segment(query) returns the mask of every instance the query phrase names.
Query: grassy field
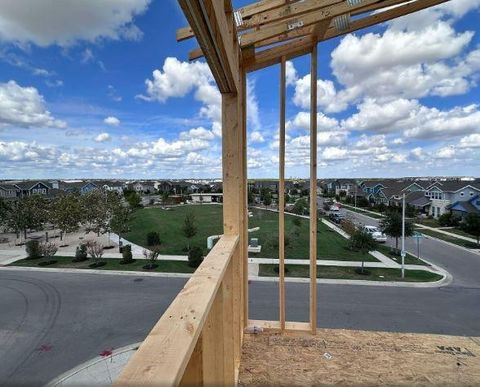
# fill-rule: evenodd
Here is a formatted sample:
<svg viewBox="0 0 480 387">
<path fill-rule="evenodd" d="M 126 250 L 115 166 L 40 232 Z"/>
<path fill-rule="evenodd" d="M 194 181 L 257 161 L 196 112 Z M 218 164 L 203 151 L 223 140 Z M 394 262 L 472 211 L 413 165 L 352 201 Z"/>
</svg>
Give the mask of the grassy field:
<svg viewBox="0 0 480 387">
<path fill-rule="evenodd" d="M 421 232 L 423 234 L 431 236 L 460 246 L 472 249 L 479 249 L 480 247 L 475 243 L 464 240 L 435 231 L 421 228 L 417 228 L 417 231 Z"/>
<path fill-rule="evenodd" d="M 181 273 L 193 273 L 195 269 L 190 267 L 186 261 L 156 261 L 157 268 L 150 270 L 144 270 L 143 267 L 149 262 L 146 260 L 135 260 L 129 264 L 120 264 L 120 259 L 113 259 L 110 258 L 102 260 L 107 264 L 105 265 L 94 269 L 98 270 L 108 270 L 131 271 L 158 272 Z M 54 264 L 43 267 L 50 268 L 63 268 L 86 269 L 92 269 L 88 266 L 93 262 L 91 259 L 81 262 L 72 262 L 73 257 L 56 256 L 51 260 L 58 261 Z M 37 264 L 45 260 L 43 259 L 22 259 L 11 264 L 8 266 L 35 267 L 42 267 Z"/>
<path fill-rule="evenodd" d="M 317 278 L 332 279 L 366 280 L 377 281 L 392 281 L 415 282 L 432 282 L 440 280 L 442 276 L 430 272 L 419 270 L 407 270 L 405 273 L 405 279 L 401 279 L 401 269 L 368 268 L 370 275 L 360 275 L 355 272 L 355 268 L 349 267 L 319 266 L 317 269 Z M 286 277 L 309 278 L 309 269 L 308 265 L 286 265 Z M 272 277 L 278 277 L 278 265 L 266 264 L 261 264 L 259 268 L 259 276 Z"/>
<path fill-rule="evenodd" d="M 146 234 L 151 231 L 159 231 L 162 243 L 162 254 L 185 254 L 188 245 L 198 245 L 206 250 L 206 241 L 208 236 L 221 234 L 223 229 L 222 224 L 222 207 L 217 205 L 196 205 L 177 207 L 168 211 L 157 208 L 141 209 L 135 213 L 130 223 L 130 232 L 126 235 L 127 239 L 138 245 L 146 246 Z M 253 216 L 249 218 L 249 228 L 260 227 L 260 230 L 249 234 L 250 238 L 258 238 L 262 248 L 261 254 L 248 254 L 252 257 L 278 258 L 278 214 L 270 211 L 252 209 Z M 352 251 L 348 249 L 348 241 L 319 221 L 318 226 L 318 258 L 322 259 L 377 262 L 375 258 L 367 254 L 363 255 Z M 286 248 L 286 259 L 308 259 L 309 237 L 309 220 L 286 215 L 286 234 L 288 241 Z M 185 217 L 191 211 L 195 216 L 198 232 L 190 241 L 183 235 L 182 228 Z M 299 225 L 294 224 L 294 219 L 299 219 Z"/>
</svg>

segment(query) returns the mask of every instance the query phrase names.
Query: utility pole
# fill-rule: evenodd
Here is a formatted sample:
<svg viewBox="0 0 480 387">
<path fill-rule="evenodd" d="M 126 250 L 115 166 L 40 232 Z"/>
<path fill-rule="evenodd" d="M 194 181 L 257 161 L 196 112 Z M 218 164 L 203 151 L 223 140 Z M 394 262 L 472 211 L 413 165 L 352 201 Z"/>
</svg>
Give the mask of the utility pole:
<svg viewBox="0 0 480 387">
<path fill-rule="evenodd" d="M 401 260 L 402 258 L 401 265 L 401 278 L 404 279 L 405 273 L 404 265 L 405 257 L 405 206 L 405 193 L 403 193 L 402 200 L 402 241 Z"/>
</svg>

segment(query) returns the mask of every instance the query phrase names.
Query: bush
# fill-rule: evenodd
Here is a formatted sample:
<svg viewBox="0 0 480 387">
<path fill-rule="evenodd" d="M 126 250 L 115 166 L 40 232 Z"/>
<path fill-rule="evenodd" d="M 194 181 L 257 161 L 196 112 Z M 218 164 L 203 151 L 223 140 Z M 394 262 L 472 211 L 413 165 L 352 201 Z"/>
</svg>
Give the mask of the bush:
<svg viewBox="0 0 480 387">
<path fill-rule="evenodd" d="M 88 257 L 87 250 L 87 246 L 83 243 L 76 247 L 75 257 L 73 261 L 76 262 L 80 262 L 85 261 Z"/>
<path fill-rule="evenodd" d="M 133 258 L 131 249 L 131 245 L 124 245 L 122 251 L 122 258 L 121 263 L 125 264 L 133 262 Z"/>
<path fill-rule="evenodd" d="M 150 246 L 155 246 L 160 245 L 160 236 L 158 232 L 152 231 L 154 232 L 149 232 L 147 235 L 147 245 Z"/>
<path fill-rule="evenodd" d="M 459 226 L 460 222 L 460 219 L 451 213 L 444 213 L 438 218 L 438 222 L 440 226 L 451 227 L 455 227 Z"/>
<path fill-rule="evenodd" d="M 196 246 L 194 246 L 189 250 L 188 257 L 189 266 L 195 268 L 199 267 L 203 260 L 203 251 L 200 247 Z"/>
<path fill-rule="evenodd" d="M 293 220 L 293 224 L 298 227 L 300 227 L 302 223 L 300 218 L 296 217 Z"/>
<path fill-rule="evenodd" d="M 28 258 L 29 259 L 36 259 L 42 257 L 41 248 L 40 244 L 38 240 L 31 240 L 27 242 L 26 243 L 26 250 Z"/>
</svg>

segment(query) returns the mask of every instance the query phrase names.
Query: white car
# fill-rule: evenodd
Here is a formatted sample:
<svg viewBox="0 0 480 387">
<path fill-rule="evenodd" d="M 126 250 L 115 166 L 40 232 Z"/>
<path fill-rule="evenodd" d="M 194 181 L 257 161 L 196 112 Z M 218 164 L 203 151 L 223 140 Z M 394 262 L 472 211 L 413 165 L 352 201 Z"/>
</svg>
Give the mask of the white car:
<svg viewBox="0 0 480 387">
<path fill-rule="evenodd" d="M 373 226 L 364 226 L 363 229 L 366 233 L 370 234 L 374 240 L 381 243 L 385 243 L 387 239 L 386 235 L 380 231 L 377 227 Z"/>
</svg>

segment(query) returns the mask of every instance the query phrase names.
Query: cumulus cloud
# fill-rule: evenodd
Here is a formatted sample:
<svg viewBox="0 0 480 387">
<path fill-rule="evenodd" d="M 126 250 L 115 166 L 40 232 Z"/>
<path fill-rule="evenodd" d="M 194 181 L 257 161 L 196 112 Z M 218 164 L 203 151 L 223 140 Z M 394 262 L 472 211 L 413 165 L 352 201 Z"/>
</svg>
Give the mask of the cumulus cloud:
<svg viewBox="0 0 480 387">
<path fill-rule="evenodd" d="M 285 64 L 285 68 L 286 84 L 287 86 L 291 86 L 295 85 L 296 81 L 298 80 L 298 76 L 297 71 L 291 61 L 286 61 Z"/>
<path fill-rule="evenodd" d="M 215 136 L 213 132 L 202 127 L 197 127 L 199 128 L 194 128 L 180 133 L 180 139 L 184 140 L 197 139 L 208 141 L 212 140 L 216 137 Z"/>
<path fill-rule="evenodd" d="M 250 142 L 253 143 L 263 143 L 265 140 L 261 132 L 257 131 L 253 131 L 252 133 L 251 131 L 249 138 L 250 136 Z"/>
<path fill-rule="evenodd" d="M 480 148 L 480 133 L 474 133 L 461 139 L 459 145 L 462 148 Z"/>
<path fill-rule="evenodd" d="M 95 141 L 100 143 L 108 141 L 112 138 L 111 137 L 108 133 L 104 132 L 105 133 L 101 133 L 95 137 Z"/>
<path fill-rule="evenodd" d="M 111 126 L 118 126 L 120 124 L 120 120 L 116 117 L 112 116 L 109 116 L 104 119 L 104 123 Z"/>
<path fill-rule="evenodd" d="M 45 107 L 46 103 L 42 95 L 40 95 L 37 89 L 33 87 L 22 87 L 12 80 L 6 83 L 0 83 L 0 126 L 15 126 L 27 128 L 38 127 L 48 127 L 65 128 L 67 124 L 63 121 L 55 119 Z"/>
<path fill-rule="evenodd" d="M 287 121 L 286 125 L 286 129 L 289 130 L 293 129 L 310 130 L 310 112 L 298 112 L 292 120 Z M 334 130 L 338 130 L 340 129 L 338 120 L 334 118 L 326 116 L 322 113 L 317 113 L 317 130 L 323 131 Z"/>
<path fill-rule="evenodd" d="M 69 46 L 80 40 L 92 42 L 102 39 L 113 39 L 140 40 L 143 34 L 134 23 L 134 18 L 146 11 L 151 0 L 84 0 L 80 1 L 68 0 L 50 2 L 34 0 L 4 2 L 0 8 L 0 41 L 12 42 L 19 44 L 27 44 L 31 43 L 44 47 L 55 44 L 62 46 Z"/>
</svg>

